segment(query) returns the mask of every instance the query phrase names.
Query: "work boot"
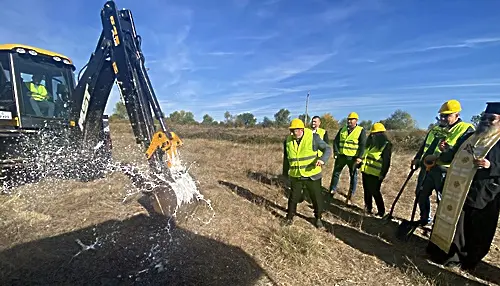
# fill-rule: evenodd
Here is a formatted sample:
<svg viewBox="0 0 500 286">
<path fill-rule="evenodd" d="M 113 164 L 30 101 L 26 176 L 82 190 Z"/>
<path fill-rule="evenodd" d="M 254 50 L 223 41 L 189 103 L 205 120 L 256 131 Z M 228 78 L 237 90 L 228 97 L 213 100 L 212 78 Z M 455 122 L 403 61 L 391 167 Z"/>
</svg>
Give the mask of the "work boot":
<svg viewBox="0 0 500 286">
<path fill-rule="evenodd" d="M 324 226 L 321 219 L 320 218 L 316 218 L 315 223 L 315 227 L 319 229 L 322 228 L 324 228 Z"/>
<path fill-rule="evenodd" d="M 348 205 L 352 204 L 351 196 L 352 195 L 348 194 L 345 201 L 345 204 Z"/>
<path fill-rule="evenodd" d="M 281 221 L 281 226 L 289 226 L 293 224 L 293 219 L 291 218 L 286 218 Z"/>
</svg>

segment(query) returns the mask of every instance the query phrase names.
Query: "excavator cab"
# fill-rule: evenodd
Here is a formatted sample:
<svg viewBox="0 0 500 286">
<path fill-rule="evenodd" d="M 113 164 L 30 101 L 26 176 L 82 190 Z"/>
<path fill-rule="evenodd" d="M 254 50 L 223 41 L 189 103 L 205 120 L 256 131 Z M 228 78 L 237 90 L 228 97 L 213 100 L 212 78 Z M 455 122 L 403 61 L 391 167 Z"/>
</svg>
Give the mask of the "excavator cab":
<svg viewBox="0 0 500 286">
<path fill-rule="evenodd" d="M 75 68 L 69 58 L 53 52 L 25 45 L 15 44 L 2 44 L 0 48 L 0 178 L 7 177 L 12 169 L 20 166 L 30 152 L 24 143 L 37 141 L 36 137 L 41 129 L 66 129 L 72 125 L 70 118 L 71 94 L 75 86 L 75 80 L 73 74 Z M 27 145 L 36 146 L 34 142 Z"/>
<path fill-rule="evenodd" d="M 71 117 L 71 111 L 74 105 L 74 92 L 76 85 L 74 73 L 75 67 L 69 58 L 60 54 L 35 47 L 18 44 L 2 44 L 0 48 L 0 179 L 9 175 L 13 168 L 21 167 L 23 162 L 31 154 L 37 155 L 40 151 L 36 147 L 56 150 L 60 148 L 56 140 L 50 140 L 49 146 L 43 146 L 39 137 L 41 129 L 55 131 L 55 134 L 69 133 L 76 128 L 76 120 Z M 104 143 L 104 152 L 99 153 L 109 161 L 111 157 L 109 128 L 105 130 L 108 116 L 103 115 L 101 131 L 98 136 Z"/>
<path fill-rule="evenodd" d="M 73 73 L 75 69 L 70 59 L 60 54 L 37 48 L 24 45 L 6 44 L 8 45 L 0 45 L 0 67 L 2 71 L 0 78 L 0 132 L 28 132 L 32 130 L 36 130 L 48 125 L 70 125 L 70 106 L 71 92 L 74 88 L 75 82 Z"/>
</svg>

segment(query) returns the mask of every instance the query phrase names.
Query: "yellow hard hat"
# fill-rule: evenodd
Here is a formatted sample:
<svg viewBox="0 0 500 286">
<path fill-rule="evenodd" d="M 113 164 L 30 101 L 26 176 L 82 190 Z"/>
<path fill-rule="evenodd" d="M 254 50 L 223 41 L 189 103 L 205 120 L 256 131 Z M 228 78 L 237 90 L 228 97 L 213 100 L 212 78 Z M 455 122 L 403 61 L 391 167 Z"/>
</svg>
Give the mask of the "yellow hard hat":
<svg viewBox="0 0 500 286">
<path fill-rule="evenodd" d="M 441 107 L 439 111 L 440 114 L 450 114 L 459 112 L 463 109 L 461 109 L 461 105 L 459 101 L 452 99 L 453 100 L 446 101 Z"/>
<path fill-rule="evenodd" d="M 298 129 L 303 128 L 301 129 L 305 128 L 305 126 L 302 120 L 298 118 L 296 118 L 292 120 L 290 124 L 289 129 Z"/>
<path fill-rule="evenodd" d="M 373 124 L 371 129 L 371 133 L 385 132 L 386 131 L 385 127 L 382 123 L 378 122 L 374 124 Z"/>
<path fill-rule="evenodd" d="M 353 112 L 349 113 L 349 114 L 347 118 L 350 119 L 359 119 L 359 117 L 357 113 L 356 112 Z"/>
</svg>

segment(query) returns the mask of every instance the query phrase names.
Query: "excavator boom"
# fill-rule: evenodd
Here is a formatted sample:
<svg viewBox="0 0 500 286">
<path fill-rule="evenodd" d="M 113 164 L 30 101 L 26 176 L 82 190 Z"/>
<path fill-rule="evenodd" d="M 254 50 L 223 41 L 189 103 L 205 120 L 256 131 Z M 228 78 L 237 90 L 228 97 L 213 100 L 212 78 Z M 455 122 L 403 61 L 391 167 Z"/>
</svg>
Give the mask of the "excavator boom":
<svg viewBox="0 0 500 286">
<path fill-rule="evenodd" d="M 166 168 L 170 166 L 177 155 L 176 148 L 183 143 L 176 134 L 169 130 L 164 120 L 164 116 L 154 91 L 145 67 L 145 59 L 141 49 L 141 38 L 137 33 L 131 11 L 126 9 L 118 10 L 113 1 L 107 1 L 101 11 L 102 31 L 95 50 L 92 54 L 83 72 L 73 93 L 73 102 L 71 116 L 78 126 L 78 137 L 87 146 L 95 146 L 99 140 L 99 133 L 102 128 L 102 118 L 113 84 L 116 82 L 124 102 L 133 131 L 137 143 L 143 146 L 146 156 L 153 171 L 159 173 L 164 173 Z M 158 131 L 156 124 L 160 125 Z M 166 153 L 167 158 L 163 158 Z"/>
</svg>

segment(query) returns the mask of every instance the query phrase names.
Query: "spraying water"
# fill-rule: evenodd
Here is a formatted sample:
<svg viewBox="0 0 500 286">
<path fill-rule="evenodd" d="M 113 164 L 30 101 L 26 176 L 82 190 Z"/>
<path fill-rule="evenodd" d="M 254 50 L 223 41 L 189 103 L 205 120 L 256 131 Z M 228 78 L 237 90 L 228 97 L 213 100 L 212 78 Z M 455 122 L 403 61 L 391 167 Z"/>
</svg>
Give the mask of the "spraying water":
<svg viewBox="0 0 500 286">
<path fill-rule="evenodd" d="M 153 206 L 154 211 L 167 218 L 154 230 L 150 230 L 143 240 L 149 246 L 149 252 L 137 253 L 137 258 L 144 267 L 133 274 L 126 274 L 131 279 L 146 273 L 161 272 L 167 267 L 168 259 L 165 248 L 176 246 L 171 233 L 174 224 L 174 220 L 182 209 L 204 202 L 212 212 L 210 219 L 204 224 L 209 224 L 215 214 L 210 201 L 204 198 L 200 191 L 195 180 L 189 173 L 191 165 L 187 166 L 179 157 L 173 158 L 173 163 L 167 174 L 159 174 L 151 173 L 148 167 L 144 165 L 110 160 L 109 157 L 99 155 L 105 146 L 101 141 L 91 148 L 84 149 L 73 145 L 66 137 L 50 132 L 39 132 L 37 140 L 20 140 L 19 147 L 23 153 L 28 155 L 24 161 L 24 168 L 11 172 L 9 182 L 3 182 L 2 192 L 10 195 L 13 187 L 25 184 L 35 183 L 44 179 L 51 181 L 55 179 L 76 179 L 82 181 L 91 181 L 95 179 L 103 179 L 116 172 L 123 173 L 131 179 L 134 187 L 130 189 L 124 190 L 123 203 L 133 196 L 145 195 Z M 74 253 L 68 253 L 68 263 L 90 251 L 99 251 L 109 244 L 114 244 L 117 239 L 127 235 L 118 227 L 112 231 L 105 233 L 94 232 L 94 240 L 76 239 L 75 244 L 79 250 Z M 53 187 L 45 193 L 52 196 L 54 192 L 64 192 L 65 190 Z M 37 191 L 35 187 L 30 191 L 33 203 L 37 201 Z M 57 186 L 57 181 L 50 186 Z"/>
</svg>

